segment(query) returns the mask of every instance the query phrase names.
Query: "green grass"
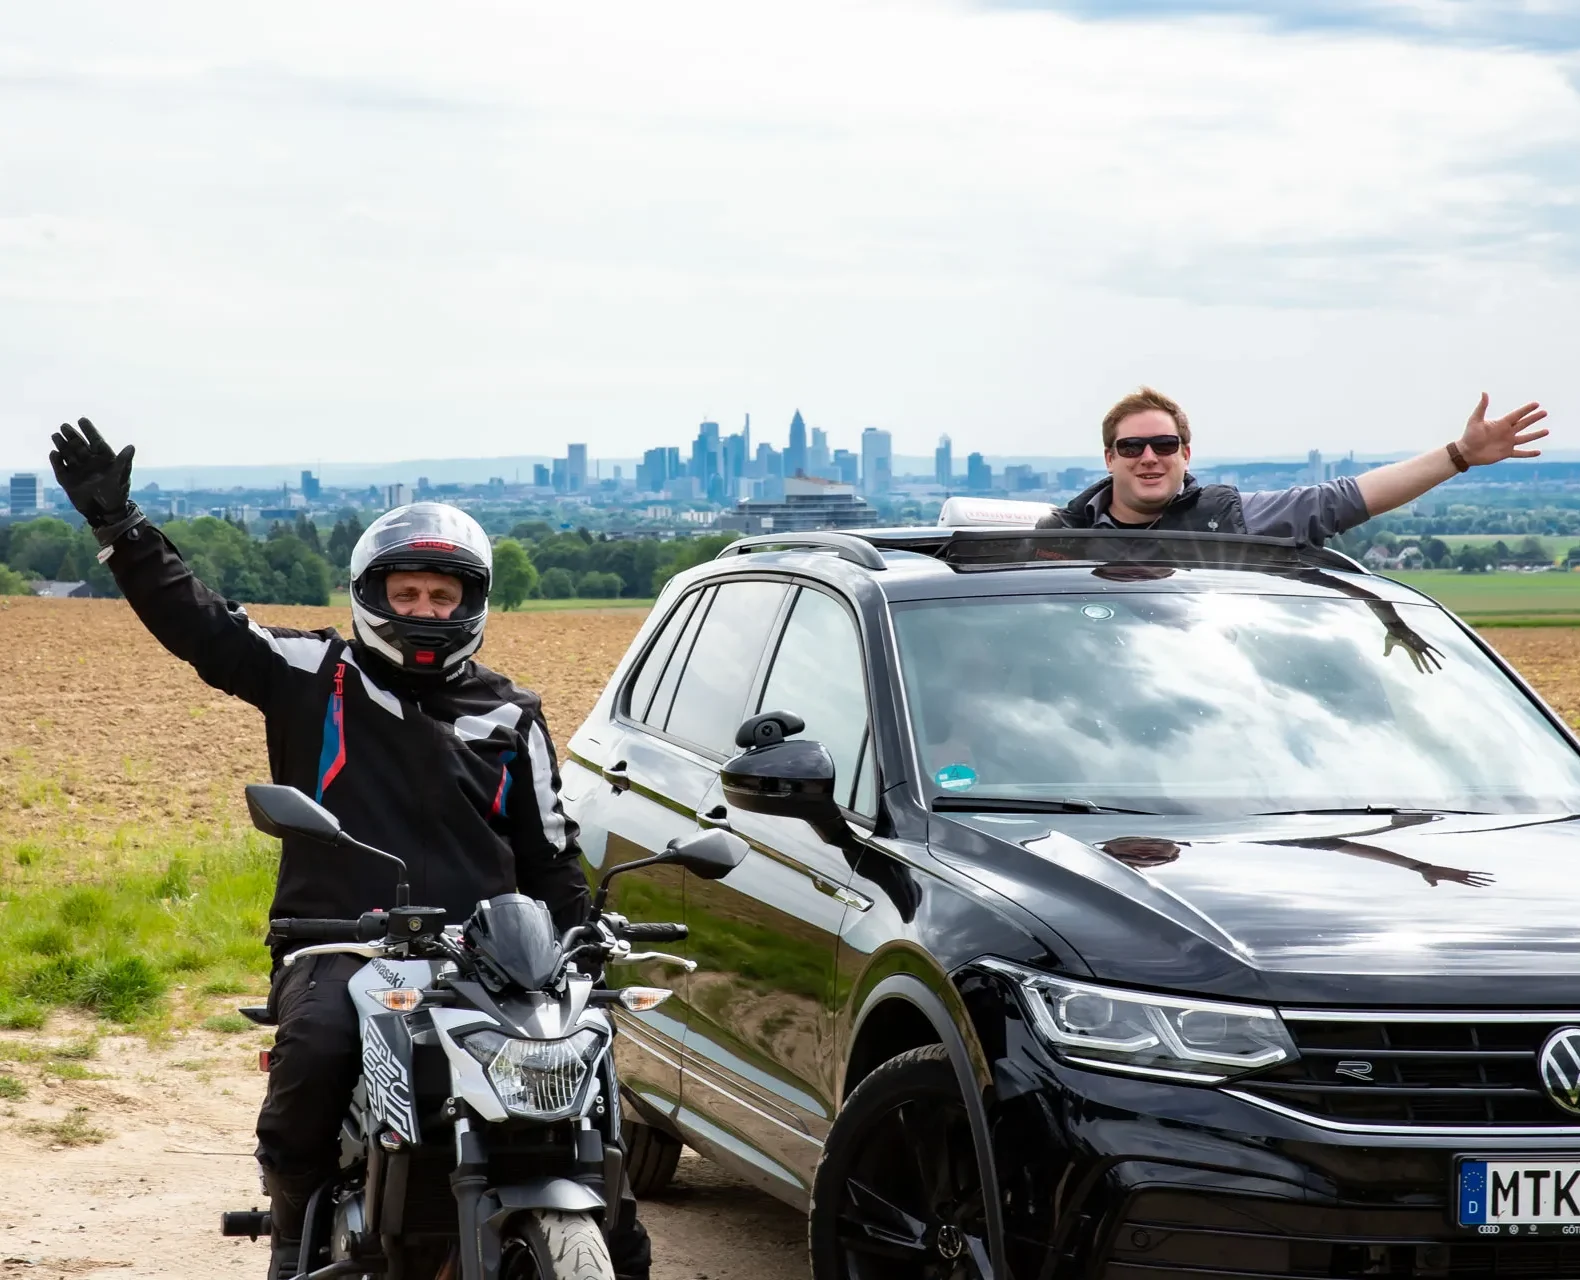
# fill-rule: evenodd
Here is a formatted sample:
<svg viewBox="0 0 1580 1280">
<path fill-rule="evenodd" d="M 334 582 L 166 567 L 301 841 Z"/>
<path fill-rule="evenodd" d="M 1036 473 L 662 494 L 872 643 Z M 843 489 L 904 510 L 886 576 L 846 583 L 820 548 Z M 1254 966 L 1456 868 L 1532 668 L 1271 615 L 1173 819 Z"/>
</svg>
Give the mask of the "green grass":
<svg viewBox="0 0 1580 1280">
<path fill-rule="evenodd" d="M 27 1096 L 27 1087 L 15 1077 L 0 1073 L 0 1099 L 11 1100 L 19 1100 Z"/>
<path fill-rule="evenodd" d="M 206 1019 L 201 1025 L 207 1030 L 228 1034 L 236 1034 L 246 1032 L 254 1025 L 243 1015 L 232 1013 L 213 1016 Z"/>
<path fill-rule="evenodd" d="M 522 603 L 515 612 L 530 612 L 626 608 L 651 608 L 655 600 L 648 598 L 569 598 L 565 599 L 530 599 Z"/>
<path fill-rule="evenodd" d="M 88 878 L 71 884 L 47 856 L 20 862 L 0 849 L 0 1026 L 37 1027 L 50 1007 L 76 1007 L 120 1023 L 133 1023 L 165 1013 L 170 989 L 178 983 L 206 995 L 255 990 L 265 983 L 269 960 L 262 942 L 279 856 L 274 842 L 250 833 L 239 839 L 202 844 L 176 844 L 132 852 L 116 865 L 91 868 Z"/>
<path fill-rule="evenodd" d="M 1467 621 L 1479 626 L 1580 625 L 1580 573 L 1462 573 L 1450 570 L 1389 571 L 1385 575 L 1426 593 Z"/>
</svg>

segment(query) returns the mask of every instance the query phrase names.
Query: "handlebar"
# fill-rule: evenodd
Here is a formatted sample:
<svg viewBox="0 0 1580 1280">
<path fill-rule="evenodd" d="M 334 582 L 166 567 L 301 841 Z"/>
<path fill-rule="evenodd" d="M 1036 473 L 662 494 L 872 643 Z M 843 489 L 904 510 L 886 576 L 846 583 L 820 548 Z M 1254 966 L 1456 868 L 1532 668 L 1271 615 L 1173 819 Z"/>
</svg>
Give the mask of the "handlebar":
<svg viewBox="0 0 1580 1280">
<path fill-rule="evenodd" d="M 617 931 L 617 936 L 628 941 L 657 942 L 676 942 L 684 940 L 688 937 L 688 928 L 685 924 L 659 923 L 628 923 Z"/>
<path fill-rule="evenodd" d="M 281 940 L 312 942 L 371 942 L 384 937 L 387 931 L 387 915 L 381 911 L 362 914 L 359 919 L 289 918 L 271 919 L 269 927 L 270 935 Z"/>
</svg>

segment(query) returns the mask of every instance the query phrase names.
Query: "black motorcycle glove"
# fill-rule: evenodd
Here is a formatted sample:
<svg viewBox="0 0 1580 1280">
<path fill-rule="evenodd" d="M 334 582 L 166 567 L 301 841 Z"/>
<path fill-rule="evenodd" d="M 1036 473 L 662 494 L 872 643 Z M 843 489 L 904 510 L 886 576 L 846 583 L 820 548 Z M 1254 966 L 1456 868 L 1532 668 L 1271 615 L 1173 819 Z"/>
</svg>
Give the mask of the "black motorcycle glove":
<svg viewBox="0 0 1580 1280">
<path fill-rule="evenodd" d="M 130 500 L 130 472 L 136 446 L 128 445 L 117 454 L 87 418 L 81 418 L 77 429 L 66 423 L 52 437 L 55 448 L 49 456 L 56 479 L 72 504 L 94 530 L 101 544 L 107 546 L 120 534 L 141 521 L 142 513 Z"/>
</svg>

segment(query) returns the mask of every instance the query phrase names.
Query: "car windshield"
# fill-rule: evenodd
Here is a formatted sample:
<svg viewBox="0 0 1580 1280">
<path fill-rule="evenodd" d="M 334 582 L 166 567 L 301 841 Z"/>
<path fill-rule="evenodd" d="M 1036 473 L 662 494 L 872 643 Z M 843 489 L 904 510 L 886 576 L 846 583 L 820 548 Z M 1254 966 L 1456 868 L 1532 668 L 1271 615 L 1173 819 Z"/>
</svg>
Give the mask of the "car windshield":
<svg viewBox="0 0 1580 1280">
<path fill-rule="evenodd" d="M 1117 592 L 1104 595 L 1055 595 L 937 600 L 893 606 L 904 684 L 918 749 L 933 798 L 1069 801 L 1158 812 L 1244 813 L 1377 806 L 1493 812 L 1574 812 L 1580 809 L 1580 755 L 1512 681 L 1441 611 L 1432 606 L 1294 596 Z"/>
</svg>

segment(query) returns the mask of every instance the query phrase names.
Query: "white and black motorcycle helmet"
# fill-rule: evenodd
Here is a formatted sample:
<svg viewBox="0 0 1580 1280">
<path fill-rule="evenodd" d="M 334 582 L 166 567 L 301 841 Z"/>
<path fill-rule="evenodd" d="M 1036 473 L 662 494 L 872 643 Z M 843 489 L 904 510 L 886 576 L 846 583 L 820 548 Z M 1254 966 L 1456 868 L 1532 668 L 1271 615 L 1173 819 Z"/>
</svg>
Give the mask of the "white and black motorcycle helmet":
<svg viewBox="0 0 1580 1280">
<path fill-rule="evenodd" d="M 421 502 L 390 510 L 372 523 L 356 542 L 350 559 L 351 597 L 354 635 L 363 645 L 402 671 L 416 675 L 447 675 L 482 646 L 492 569 L 492 550 L 488 537 L 473 518 L 457 508 L 443 503 Z M 424 571 L 452 575 L 463 583 L 462 601 L 448 619 L 402 616 L 391 607 L 386 590 L 388 574 L 398 571 Z"/>
</svg>

